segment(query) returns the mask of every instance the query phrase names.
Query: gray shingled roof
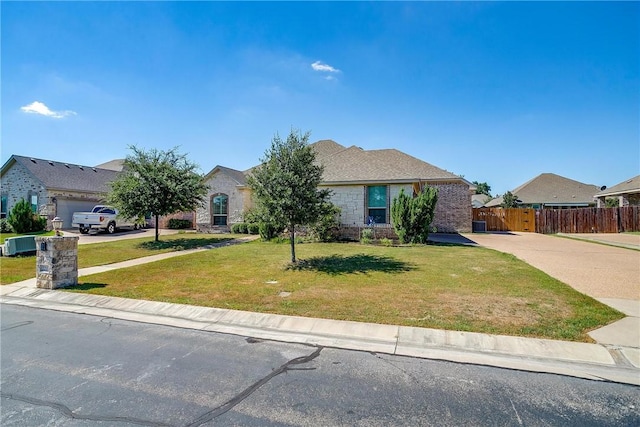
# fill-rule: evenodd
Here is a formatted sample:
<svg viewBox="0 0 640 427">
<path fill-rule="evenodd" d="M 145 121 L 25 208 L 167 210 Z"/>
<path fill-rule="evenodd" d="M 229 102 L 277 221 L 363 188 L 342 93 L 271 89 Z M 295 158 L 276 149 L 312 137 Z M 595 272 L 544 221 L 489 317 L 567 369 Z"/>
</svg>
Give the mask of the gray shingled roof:
<svg viewBox="0 0 640 427">
<path fill-rule="evenodd" d="M 439 168 L 416 158 L 394 149 L 370 150 L 364 150 L 355 145 L 319 159 L 324 166 L 323 183 L 366 182 L 386 182 L 403 181 L 412 182 L 418 180 L 462 180 L 459 176 Z"/>
<path fill-rule="evenodd" d="M 599 197 L 614 196 L 618 195 L 627 194 L 640 193 L 640 175 L 634 177 L 620 183 L 610 188 L 606 188 L 605 190 L 599 192 L 594 196 Z"/>
<path fill-rule="evenodd" d="M 125 159 L 116 159 L 97 165 L 94 167 L 98 168 L 116 171 L 119 172 L 123 170 L 124 166 Z"/>
<path fill-rule="evenodd" d="M 248 174 L 247 171 L 244 172 L 223 166 L 217 165 L 210 172 L 205 175 L 205 179 L 207 179 L 215 173 L 220 172 L 224 173 L 230 177 L 240 185 L 244 186 L 247 182 L 246 178 Z"/>
<path fill-rule="evenodd" d="M 99 168 L 46 160 L 15 155 L 12 155 L 2 168 L 2 174 L 15 162 L 23 166 L 48 189 L 60 189 L 94 193 L 104 193 L 110 190 L 108 183 L 114 180 L 117 175 L 117 171 Z"/>
<path fill-rule="evenodd" d="M 581 205 L 594 203 L 594 196 L 599 190 L 598 186 L 583 183 L 573 180 L 551 173 L 543 173 L 511 191 L 523 204 L 567 205 Z M 487 203 L 485 206 L 489 207 L 493 207 L 501 205 L 503 197 L 499 197 Z"/>
<path fill-rule="evenodd" d="M 347 148 L 331 140 L 321 140 L 309 145 L 316 151 L 316 160 L 324 165 L 323 184 L 329 184 L 363 182 L 414 182 L 417 180 L 428 181 L 447 180 L 460 180 L 468 184 L 463 178 L 399 151 L 394 149 L 372 150 L 367 150 L 354 146 Z M 206 177 L 211 175 L 217 170 L 223 170 L 241 185 L 246 185 L 246 178 L 254 168 L 241 172 L 233 169 L 217 166 Z"/>
</svg>

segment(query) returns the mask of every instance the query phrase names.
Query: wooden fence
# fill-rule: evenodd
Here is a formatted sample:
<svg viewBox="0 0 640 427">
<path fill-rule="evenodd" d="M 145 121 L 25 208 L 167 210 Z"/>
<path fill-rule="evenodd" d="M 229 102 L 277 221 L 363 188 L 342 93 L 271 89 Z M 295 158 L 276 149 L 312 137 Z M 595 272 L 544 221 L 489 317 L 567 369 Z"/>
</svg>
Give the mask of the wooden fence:
<svg viewBox="0 0 640 427">
<path fill-rule="evenodd" d="M 516 208 L 502 209 L 504 208 L 473 208 L 473 221 L 486 221 L 486 231 L 517 231 L 534 232 L 536 229 L 536 212 L 534 209 Z"/>
<path fill-rule="evenodd" d="M 473 208 L 473 221 L 486 221 L 486 231 L 522 231 L 535 232 L 543 234 L 566 233 L 613 233 L 635 231 L 640 231 L 640 206 L 631 206 L 618 208 L 591 208 L 569 209 L 547 209 L 537 210 L 526 208 Z"/>
<path fill-rule="evenodd" d="M 628 206 L 630 207 L 610 208 L 597 208 L 563 209 L 559 210 L 545 209 L 538 211 L 536 218 L 536 224 L 535 231 L 542 234 L 565 233 L 613 233 L 635 231 L 640 231 L 640 206 Z"/>
</svg>

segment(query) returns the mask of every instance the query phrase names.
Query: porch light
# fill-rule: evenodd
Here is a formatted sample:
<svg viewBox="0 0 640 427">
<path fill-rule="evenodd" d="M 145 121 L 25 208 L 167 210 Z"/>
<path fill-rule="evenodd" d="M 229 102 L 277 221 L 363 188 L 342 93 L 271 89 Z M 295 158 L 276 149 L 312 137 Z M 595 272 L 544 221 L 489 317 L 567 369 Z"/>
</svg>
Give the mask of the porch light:
<svg viewBox="0 0 640 427">
<path fill-rule="evenodd" d="M 55 231 L 55 235 L 57 236 L 61 236 L 61 235 L 60 228 L 61 230 L 63 224 L 63 220 L 61 218 L 57 217 L 55 217 L 52 221 L 52 225 Z"/>
</svg>

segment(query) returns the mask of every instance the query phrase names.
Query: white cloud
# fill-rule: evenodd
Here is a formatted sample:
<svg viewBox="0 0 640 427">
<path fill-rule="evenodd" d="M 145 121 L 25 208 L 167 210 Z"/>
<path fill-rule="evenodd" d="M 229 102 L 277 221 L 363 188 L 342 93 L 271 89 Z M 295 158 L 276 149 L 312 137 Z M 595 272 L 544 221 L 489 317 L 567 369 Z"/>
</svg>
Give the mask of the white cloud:
<svg viewBox="0 0 640 427">
<path fill-rule="evenodd" d="M 43 102 L 35 101 L 30 104 L 22 107 L 21 106 L 21 110 L 26 113 L 38 114 L 58 119 L 66 117 L 72 115 L 76 115 L 77 113 L 71 110 L 57 111 L 50 110 Z"/>
<path fill-rule="evenodd" d="M 318 61 L 315 62 L 311 64 L 311 66 L 315 71 L 327 72 L 334 73 L 338 73 L 341 71 L 327 64 L 323 64 L 322 62 Z"/>
</svg>

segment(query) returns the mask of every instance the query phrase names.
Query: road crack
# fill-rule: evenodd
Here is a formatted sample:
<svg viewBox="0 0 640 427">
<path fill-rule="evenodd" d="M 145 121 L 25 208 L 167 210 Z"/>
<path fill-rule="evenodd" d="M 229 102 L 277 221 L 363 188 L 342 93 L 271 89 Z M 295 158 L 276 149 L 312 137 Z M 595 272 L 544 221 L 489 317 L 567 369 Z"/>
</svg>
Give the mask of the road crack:
<svg viewBox="0 0 640 427">
<path fill-rule="evenodd" d="M 171 427 L 171 425 L 159 422 L 140 419 L 133 417 L 117 416 L 86 415 L 77 413 L 73 411 L 65 405 L 57 402 L 47 401 L 17 394 L 0 392 L 0 396 L 4 398 L 24 402 L 36 406 L 42 406 L 51 408 L 57 411 L 69 419 L 108 422 L 120 422 L 144 426 L 157 427 Z"/>
<path fill-rule="evenodd" d="M 307 363 L 318 357 L 324 347 L 318 347 L 312 354 L 292 359 L 273 371 L 268 375 L 253 384 L 234 397 L 223 404 L 205 413 L 190 423 L 185 427 L 196 427 L 208 422 L 224 414 L 236 406 L 273 378 L 288 371 L 299 370 L 312 370 L 309 368 L 294 368 L 293 366 Z"/>
</svg>

